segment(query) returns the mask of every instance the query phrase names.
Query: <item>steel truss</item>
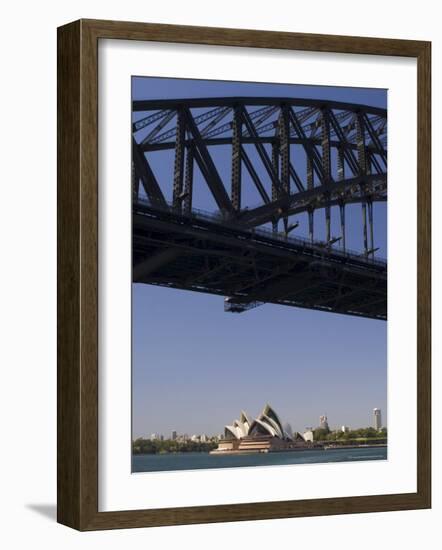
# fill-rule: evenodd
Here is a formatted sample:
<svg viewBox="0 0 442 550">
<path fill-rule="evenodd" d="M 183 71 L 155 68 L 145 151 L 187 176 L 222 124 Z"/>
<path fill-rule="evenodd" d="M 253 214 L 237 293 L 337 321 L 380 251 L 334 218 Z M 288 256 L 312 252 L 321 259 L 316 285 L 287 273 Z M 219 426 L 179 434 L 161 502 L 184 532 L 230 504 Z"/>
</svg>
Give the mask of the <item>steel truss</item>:
<svg viewBox="0 0 442 550">
<path fill-rule="evenodd" d="M 271 302 L 375 318 L 386 319 L 386 263 L 375 259 L 373 219 L 373 203 L 387 200 L 386 110 L 352 104 L 284 98 L 230 98 L 133 101 L 134 281 L 225 295 L 227 311 L 243 311 L 261 303 Z M 363 250 L 355 254 L 346 248 L 346 204 L 360 203 L 362 214 Z M 211 218 L 195 209 L 195 166 L 203 179 L 217 207 Z M 156 153 L 169 150 L 175 155 L 170 180 L 159 183 L 151 164 Z M 229 146 L 231 151 L 230 178 L 222 177 L 212 154 L 216 146 Z M 291 237 L 296 225 L 291 216 L 308 213 L 309 239 L 305 241 Z M 321 242 L 315 241 L 314 212 L 323 209 L 325 217 L 325 237 Z M 246 181 L 254 187 L 262 203 L 252 207 L 244 201 Z M 335 205 L 339 210 L 341 234 L 335 238 L 331 233 L 331 210 Z M 268 224 L 273 228 L 270 234 L 262 230 Z"/>
</svg>

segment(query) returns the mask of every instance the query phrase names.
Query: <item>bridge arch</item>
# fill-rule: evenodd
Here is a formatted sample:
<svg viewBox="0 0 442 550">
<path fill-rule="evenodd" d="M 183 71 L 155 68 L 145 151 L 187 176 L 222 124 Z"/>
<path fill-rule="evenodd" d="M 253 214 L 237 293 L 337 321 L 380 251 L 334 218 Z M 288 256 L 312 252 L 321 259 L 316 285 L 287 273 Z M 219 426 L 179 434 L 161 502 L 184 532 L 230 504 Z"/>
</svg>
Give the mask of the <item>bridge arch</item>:
<svg viewBox="0 0 442 550">
<path fill-rule="evenodd" d="M 226 311 L 241 312 L 266 302 L 386 320 L 387 263 L 374 255 L 373 205 L 387 200 L 387 112 L 383 109 L 332 101 L 279 97 L 229 97 L 133 101 L 132 141 L 133 239 L 133 281 L 224 296 Z M 360 203 L 362 214 L 362 249 L 354 252 L 346 245 L 346 206 Z M 308 237 L 297 237 L 297 219 L 300 215 L 307 219 Z M 202 210 L 198 201 L 202 188 L 214 207 L 209 212 Z M 315 232 L 315 220 L 319 214 L 324 217 L 324 236 L 320 240 Z M 332 235 L 332 219 L 335 212 L 339 218 L 340 236 Z"/>
<path fill-rule="evenodd" d="M 224 97 L 133 101 L 133 180 L 135 200 L 143 198 L 156 207 L 190 215 L 195 211 L 195 174 L 197 170 L 204 181 L 219 213 L 230 221 L 249 229 L 271 224 L 275 233 L 281 231 L 287 235 L 295 228 L 290 217 L 302 213 L 307 213 L 310 239 L 314 241 L 314 212 L 323 208 L 325 214 L 325 243 L 330 244 L 333 239 L 331 232 L 331 209 L 338 206 L 341 231 L 340 239 L 345 250 L 345 209 L 347 204 L 362 203 L 364 254 L 374 256 L 372 203 L 387 200 L 387 113 L 385 109 L 341 102 L 281 97 Z M 156 154 L 169 150 L 173 155 L 173 172 L 165 183 L 159 181 L 152 166 Z M 229 148 L 229 175 L 221 175 L 212 151 L 221 146 Z M 260 204 L 246 204 L 247 186 L 253 187 L 253 193 L 260 198 Z"/>
</svg>

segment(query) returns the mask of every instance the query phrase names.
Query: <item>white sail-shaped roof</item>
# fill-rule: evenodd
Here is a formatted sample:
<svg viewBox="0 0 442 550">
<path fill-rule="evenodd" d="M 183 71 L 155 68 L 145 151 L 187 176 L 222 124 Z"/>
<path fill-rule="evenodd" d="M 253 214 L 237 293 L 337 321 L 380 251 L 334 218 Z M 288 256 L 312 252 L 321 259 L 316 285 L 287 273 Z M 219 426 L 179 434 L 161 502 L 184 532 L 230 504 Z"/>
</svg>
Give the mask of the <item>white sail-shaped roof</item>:
<svg viewBox="0 0 442 550">
<path fill-rule="evenodd" d="M 266 415 L 261 415 L 260 420 L 271 426 L 275 432 L 276 435 L 282 439 L 284 437 L 283 432 L 280 425 L 272 418 Z"/>
<path fill-rule="evenodd" d="M 269 404 L 266 404 L 259 417 L 253 420 L 245 412 L 241 410 L 240 419 L 235 421 L 230 425 L 225 426 L 225 436 L 237 439 L 240 439 L 249 435 L 267 435 L 284 439 L 292 439 L 284 430 L 277 414 Z"/>
</svg>

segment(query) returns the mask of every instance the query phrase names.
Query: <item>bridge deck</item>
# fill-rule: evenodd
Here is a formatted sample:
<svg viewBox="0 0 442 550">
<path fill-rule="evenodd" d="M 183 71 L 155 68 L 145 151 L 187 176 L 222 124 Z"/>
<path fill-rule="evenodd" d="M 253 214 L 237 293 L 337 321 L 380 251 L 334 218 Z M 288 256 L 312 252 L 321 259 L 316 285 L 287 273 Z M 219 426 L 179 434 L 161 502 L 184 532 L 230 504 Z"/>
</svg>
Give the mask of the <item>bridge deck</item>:
<svg viewBox="0 0 442 550">
<path fill-rule="evenodd" d="M 137 282 L 226 296 L 225 307 L 227 311 L 240 312 L 262 303 L 272 303 L 385 320 L 387 316 L 387 265 L 384 261 L 368 259 L 362 256 L 331 249 L 300 239 L 278 239 L 268 231 L 245 230 L 202 215 L 185 216 L 169 210 L 159 210 L 145 204 L 134 205 L 133 220 L 133 281 Z"/>
</svg>

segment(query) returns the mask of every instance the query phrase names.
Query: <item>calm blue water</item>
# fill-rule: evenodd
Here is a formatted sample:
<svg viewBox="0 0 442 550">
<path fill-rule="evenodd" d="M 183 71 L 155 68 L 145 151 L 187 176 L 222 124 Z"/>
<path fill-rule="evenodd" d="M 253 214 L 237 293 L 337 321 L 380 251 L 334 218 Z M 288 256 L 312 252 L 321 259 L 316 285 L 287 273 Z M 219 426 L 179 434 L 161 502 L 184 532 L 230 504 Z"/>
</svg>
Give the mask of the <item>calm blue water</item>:
<svg viewBox="0 0 442 550">
<path fill-rule="evenodd" d="M 204 453 L 185 453 L 154 455 L 133 455 L 132 460 L 132 472 L 142 472 L 220 468 L 225 468 L 249 466 L 263 466 L 339 462 L 354 461 L 387 460 L 387 446 L 379 448 L 365 448 L 347 449 L 286 452 L 262 454 L 238 455 L 231 455 L 223 456 Z"/>
</svg>

